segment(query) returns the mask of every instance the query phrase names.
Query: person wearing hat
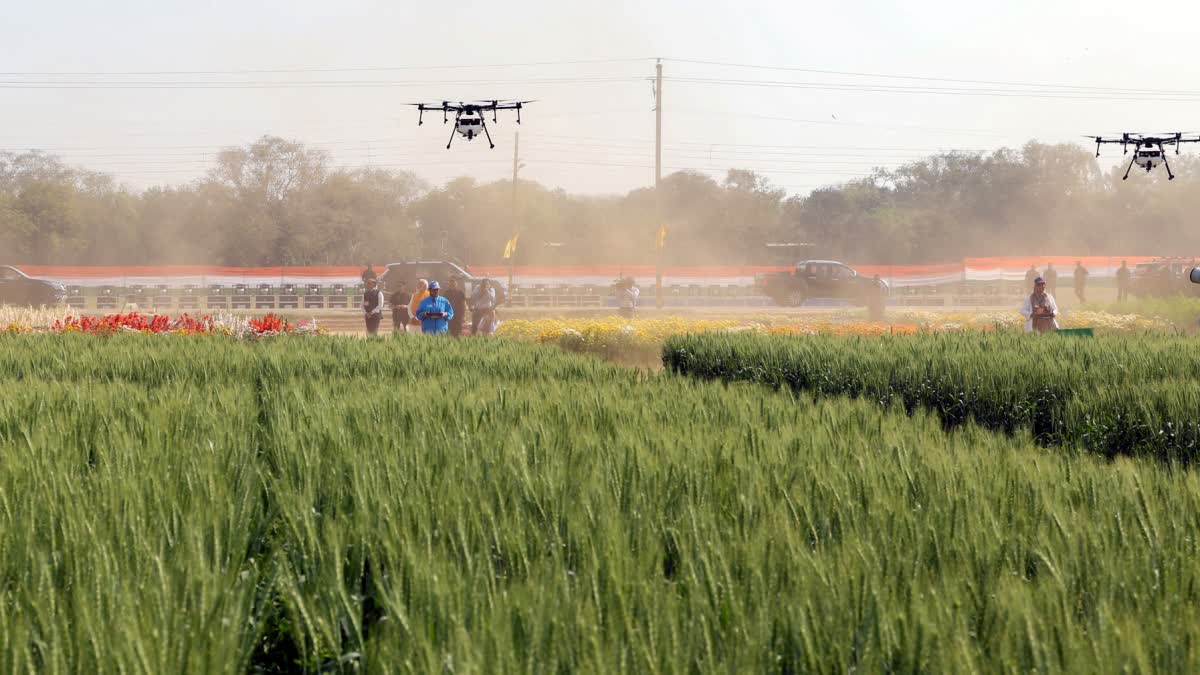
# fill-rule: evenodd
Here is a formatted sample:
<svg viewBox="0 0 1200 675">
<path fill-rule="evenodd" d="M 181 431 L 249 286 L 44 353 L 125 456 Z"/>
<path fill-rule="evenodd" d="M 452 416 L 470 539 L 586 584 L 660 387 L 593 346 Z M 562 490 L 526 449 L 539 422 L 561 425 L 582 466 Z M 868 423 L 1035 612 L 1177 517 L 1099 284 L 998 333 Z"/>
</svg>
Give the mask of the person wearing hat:
<svg viewBox="0 0 1200 675">
<path fill-rule="evenodd" d="M 429 281 L 429 296 L 420 302 L 416 316 L 420 320 L 422 332 L 426 334 L 446 334 L 449 329 L 449 322 L 454 318 L 454 310 L 450 302 L 444 297 L 440 297 L 440 286 L 437 281 Z"/>
<path fill-rule="evenodd" d="M 1046 281 L 1040 276 L 1034 279 L 1034 290 L 1024 301 L 1021 312 L 1026 317 L 1025 332 L 1045 332 L 1058 330 L 1059 326 L 1056 319 L 1058 310 L 1055 300 L 1052 295 L 1046 292 Z"/>
<path fill-rule="evenodd" d="M 384 297 L 378 286 L 377 278 L 367 278 L 365 281 L 366 289 L 364 293 L 362 305 L 364 313 L 367 333 L 372 336 L 377 335 L 382 316 L 384 303 Z"/>
</svg>

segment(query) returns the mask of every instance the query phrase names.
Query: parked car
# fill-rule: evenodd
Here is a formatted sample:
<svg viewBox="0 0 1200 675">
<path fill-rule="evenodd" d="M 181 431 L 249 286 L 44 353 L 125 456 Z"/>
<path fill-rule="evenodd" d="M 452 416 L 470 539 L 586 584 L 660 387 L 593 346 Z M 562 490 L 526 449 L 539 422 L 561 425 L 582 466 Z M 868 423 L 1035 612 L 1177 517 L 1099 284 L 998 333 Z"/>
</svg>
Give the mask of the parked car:
<svg viewBox="0 0 1200 675">
<path fill-rule="evenodd" d="M 456 263 L 445 261 L 411 261 L 388 264 L 384 272 L 379 279 L 381 286 L 388 290 L 395 290 L 397 282 L 403 282 L 409 291 L 414 290 L 418 279 L 435 280 L 444 285 L 456 277 L 462 279 L 465 284 L 472 284 L 476 278 Z"/>
<path fill-rule="evenodd" d="M 777 304 L 783 306 L 800 306 L 810 298 L 833 299 L 844 299 L 856 304 L 867 305 L 878 298 L 886 297 L 890 289 L 887 283 L 881 279 L 859 275 L 855 270 L 841 262 L 825 260 L 800 261 L 792 271 L 765 274 L 756 278 L 756 286 Z"/>
<path fill-rule="evenodd" d="M 9 304 L 35 306 L 60 304 L 65 300 L 67 293 L 66 286 L 57 282 L 33 278 L 14 267 L 8 266 L 0 266 L 0 304 Z"/>
<path fill-rule="evenodd" d="M 1200 288 L 1188 284 L 1190 272 L 1196 265 L 1195 260 L 1174 258 L 1139 263 L 1134 266 L 1130 290 L 1137 297 L 1164 297 L 1181 294 L 1200 295 Z"/>
</svg>

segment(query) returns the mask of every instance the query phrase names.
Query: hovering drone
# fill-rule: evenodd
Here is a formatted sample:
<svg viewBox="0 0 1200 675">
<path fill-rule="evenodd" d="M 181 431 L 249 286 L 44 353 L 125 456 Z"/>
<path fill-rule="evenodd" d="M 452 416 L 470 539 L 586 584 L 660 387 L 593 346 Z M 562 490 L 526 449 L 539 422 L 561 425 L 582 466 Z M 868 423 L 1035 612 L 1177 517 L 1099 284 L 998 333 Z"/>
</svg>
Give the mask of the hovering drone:
<svg viewBox="0 0 1200 675">
<path fill-rule="evenodd" d="M 535 101 L 510 101 L 490 100 L 467 104 L 463 103 L 453 104 L 445 100 L 438 104 L 412 104 L 419 109 L 419 125 L 423 125 L 423 113 L 427 111 L 433 112 L 442 111 L 444 124 L 448 122 L 450 112 L 455 112 L 455 126 L 446 148 L 450 149 L 456 132 L 470 141 L 479 136 L 481 131 L 488 141 L 490 149 L 495 147 L 490 137 L 483 114 L 488 111 L 493 112 L 493 123 L 498 122 L 497 110 L 517 110 L 517 123 L 521 124 L 521 111 L 525 105 Z"/>
<path fill-rule="evenodd" d="M 1175 146 L 1176 154 L 1179 154 L 1179 145 L 1183 143 L 1200 142 L 1200 135 L 1177 133 L 1158 136 L 1153 136 L 1137 133 L 1123 133 L 1120 138 L 1104 138 L 1099 136 L 1093 137 L 1097 145 L 1097 157 L 1100 157 L 1100 144 L 1119 144 L 1123 146 L 1124 154 L 1129 154 L 1128 145 L 1134 145 L 1134 154 L 1122 180 L 1127 179 L 1132 168 L 1135 163 L 1149 172 L 1160 162 L 1165 166 L 1170 180 L 1175 178 L 1168 163 L 1164 146 Z"/>
</svg>

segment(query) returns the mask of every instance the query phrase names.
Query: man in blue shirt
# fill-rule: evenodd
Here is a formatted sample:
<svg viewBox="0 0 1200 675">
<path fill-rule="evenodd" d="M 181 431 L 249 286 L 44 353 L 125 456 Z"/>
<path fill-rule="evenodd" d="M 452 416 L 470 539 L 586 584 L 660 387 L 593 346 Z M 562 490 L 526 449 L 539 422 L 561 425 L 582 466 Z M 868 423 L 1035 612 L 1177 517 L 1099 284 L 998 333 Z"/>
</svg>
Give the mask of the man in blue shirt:
<svg viewBox="0 0 1200 675">
<path fill-rule="evenodd" d="M 422 334 L 444 334 L 448 332 L 449 322 L 454 316 L 454 310 L 450 302 L 445 298 L 440 296 L 440 287 L 437 281 L 430 281 L 429 287 L 430 296 L 422 300 L 417 309 L 417 317 L 421 322 Z"/>
</svg>

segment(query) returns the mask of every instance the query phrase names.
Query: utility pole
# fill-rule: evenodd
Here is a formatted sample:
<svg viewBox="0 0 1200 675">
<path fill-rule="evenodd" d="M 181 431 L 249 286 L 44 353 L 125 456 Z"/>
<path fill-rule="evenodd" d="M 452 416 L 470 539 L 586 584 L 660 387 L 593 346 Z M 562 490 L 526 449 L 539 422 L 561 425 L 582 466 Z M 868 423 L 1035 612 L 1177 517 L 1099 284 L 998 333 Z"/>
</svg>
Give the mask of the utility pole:
<svg viewBox="0 0 1200 675">
<path fill-rule="evenodd" d="M 519 132 L 514 133 L 514 149 L 512 175 L 512 197 L 511 201 L 512 223 L 512 229 L 510 241 L 514 241 L 517 237 L 518 229 L 517 206 L 517 188 L 518 172 L 520 167 L 519 160 Z M 508 288 L 510 293 L 513 285 L 515 266 L 515 258 L 516 250 L 511 250 L 509 258 Z"/>
<path fill-rule="evenodd" d="M 662 163 L 662 62 L 659 58 L 656 65 L 655 106 L 656 116 L 656 156 L 655 179 L 656 215 L 656 244 L 656 307 L 661 310 L 663 306 L 662 277 L 662 250 L 657 245 L 657 234 L 663 226 L 661 186 Z"/>
</svg>

